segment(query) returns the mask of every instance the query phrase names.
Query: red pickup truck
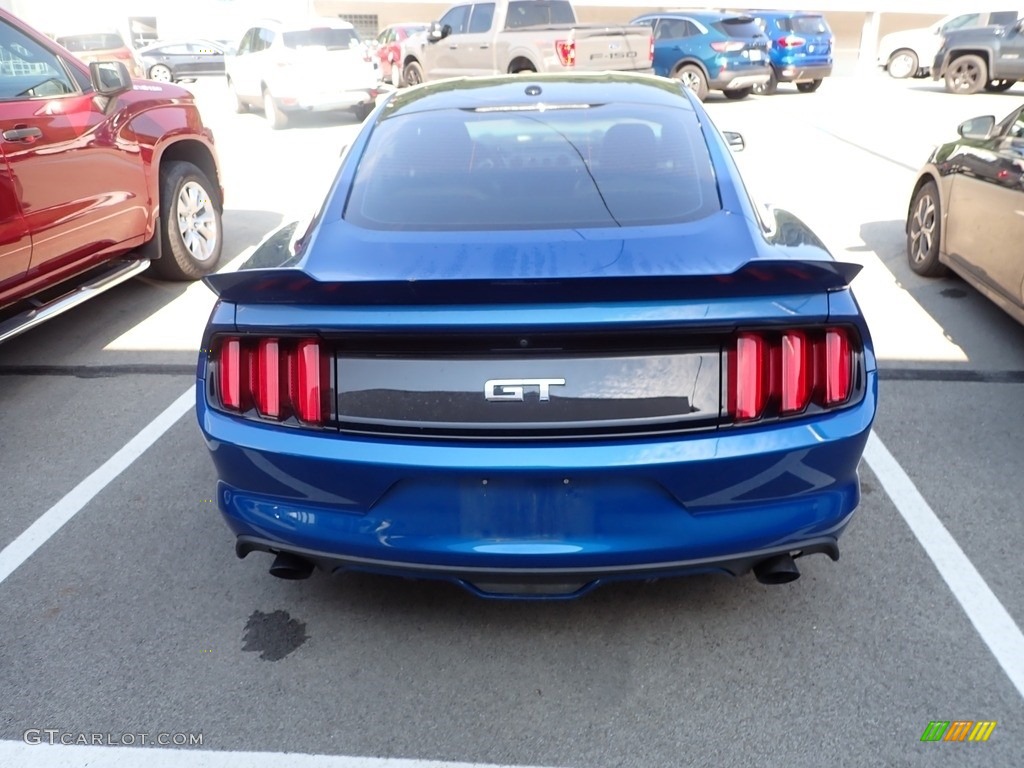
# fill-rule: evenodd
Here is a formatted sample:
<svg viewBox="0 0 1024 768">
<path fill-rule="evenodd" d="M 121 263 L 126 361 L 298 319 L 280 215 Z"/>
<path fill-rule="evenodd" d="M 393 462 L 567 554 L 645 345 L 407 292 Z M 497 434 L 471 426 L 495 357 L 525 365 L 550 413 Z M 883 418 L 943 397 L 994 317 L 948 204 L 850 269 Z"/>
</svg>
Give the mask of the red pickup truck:
<svg viewBox="0 0 1024 768">
<path fill-rule="evenodd" d="M 122 61 L 96 62 L 86 66 L 67 50 L 0 9 L 0 341 L 5 340 L 150 267 L 161 278 L 192 281 L 214 271 L 221 254 L 223 193 L 212 132 L 204 125 L 190 92 L 167 83 L 132 81 Z"/>
</svg>

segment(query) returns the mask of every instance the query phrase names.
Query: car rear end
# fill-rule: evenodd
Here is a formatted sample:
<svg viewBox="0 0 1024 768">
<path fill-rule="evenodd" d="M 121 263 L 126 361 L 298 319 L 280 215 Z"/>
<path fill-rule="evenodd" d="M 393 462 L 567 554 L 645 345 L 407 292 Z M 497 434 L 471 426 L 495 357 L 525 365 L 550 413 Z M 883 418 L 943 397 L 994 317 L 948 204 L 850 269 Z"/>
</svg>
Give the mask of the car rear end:
<svg viewBox="0 0 1024 768">
<path fill-rule="evenodd" d="M 617 71 L 651 73 L 653 64 L 654 48 L 650 27 L 646 25 L 627 25 L 619 27 L 607 27 L 599 29 L 574 28 L 570 39 L 555 41 L 560 66 L 589 70 Z"/>
<path fill-rule="evenodd" d="M 721 14 L 692 15 L 709 29 L 708 42 L 711 52 L 710 57 L 705 60 L 709 77 L 709 89 L 728 91 L 743 90 L 765 83 L 770 76 L 769 51 L 769 41 L 753 17 L 746 15 Z"/>
<path fill-rule="evenodd" d="M 848 285 L 857 268 L 834 263 L 797 220 L 787 219 L 777 241 L 762 232 L 740 186 L 727 147 L 704 116 L 676 109 L 662 123 L 660 162 L 640 176 L 629 166 L 647 151 L 642 129 L 608 127 L 622 121 L 624 91 L 602 103 L 568 102 L 545 90 L 543 111 L 483 95 L 483 106 L 436 111 L 473 128 L 469 158 L 488 158 L 496 136 L 509 136 L 509 146 L 530 147 L 545 120 L 554 128 L 517 162 L 480 172 L 441 139 L 453 130 L 421 134 L 425 154 L 390 130 L 401 114 L 378 121 L 378 146 L 395 146 L 395 158 L 348 162 L 313 229 L 263 245 L 258 253 L 280 251 L 293 267 L 241 271 L 208 279 L 219 295 L 199 363 L 197 414 L 219 474 L 219 507 L 236 537 L 239 556 L 261 550 L 278 556 L 278 575 L 309 575 L 303 564 L 452 580 L 484 596 L 575 596 L 601 581 L 700 572 L 744 573 L 754 568 L 766 583 L 795 579 L 792 557 L 821 553 L 838 558 L 838 540 L 859 500 L 857 466 L 875 410 L 875 367 L 868 331 Z M 601 187 L 605 208 L 572 201 L 576 181 Z M 418 210 L 396 201 L 393 175 L 403 175 L 418 200 Z M 637 183 L 646 183 L 658 193 L 638 202 Z M 600 128 L 607 148 L 586 145 Z M 360 158 L 368 127 L 348 157 Z M 590 168 L 577 179 L 572 157 Z M 562 139 L 581 142 L 563 155 Z M 566 229 L 565 211 L 580 229 Z"/>
<path fill-rule="evenodd" d="M 144 78 L 144 68 L 133 50 L 126 45 L 120 34 L 114 31 L 109 32 L 81 33 L 57 36 L 55 40 L 82 61 L 88 63 L 99 61 L 120 61 L 125 64 L 131 76 L 138 78 Z"/>
<path fill-rule="evenodd" d="M 770 56 L 776 79 L 780 82 L 808 83 L 821 80 L 831 75 L 833 67 L 834 36 L 824 17 L 820 14 L 800 13 L 796 14 L 771 14 L 767 16 L 766 30 L 771 38 Z"/>
<path fill-rule="evenodd" d="M 310 112 L 339 110 L 372 105 L 376 97 L 378 80 L 372 59 L 362 45 L 354 27 L 335 25 L 283 28 L 280 42 L 274 45 L 272 60 L 264 76 L 278 108 L 285 112 Z"/>
</svg>

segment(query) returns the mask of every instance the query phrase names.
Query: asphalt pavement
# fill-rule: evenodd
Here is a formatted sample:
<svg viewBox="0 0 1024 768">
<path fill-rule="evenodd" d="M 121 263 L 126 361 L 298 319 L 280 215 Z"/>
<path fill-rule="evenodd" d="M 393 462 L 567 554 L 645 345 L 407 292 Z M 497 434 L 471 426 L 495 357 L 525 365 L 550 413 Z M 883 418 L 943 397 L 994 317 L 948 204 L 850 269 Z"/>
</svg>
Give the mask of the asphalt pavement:
<svg viewBox="0 0 1024 768">
<path fill-rule="evenodd" d="M 953 138 L 958 122 L 981 113 L 1001 117 L 1021 103 L 1024 85 L 999 95 L 951 96 L 930 81 L 893 81 L 880 75 L 829 80 L 813 95 L 783 85 L 778 95 L 731 102 L 713 94 L 706 105 L 720 128 L 744 133 L 748 150 L 736 156 L 754 198 L 789 209 L 811 224 L 837 258 L 865 266 L 853 286 L 871 324 L 882 372 L 873 452 L 862 465 L 863 504 L 842 542 L 839 563 L 817 556 L 800 561 L 802 579 L 786 587 L 712 576 L 604 587 L 576 602 L 486 602 L 446 585 L 358 574 L 284 583 L 268 575 L 269 558 L 255 553 L 240 561 L 211 500 L 216 476 L 187 401 L 201 330 L 214 299 L 207 290 L 139 278 L 0 347 L 0 450 L 5 511 L 0 527 L 0 766 L 324 766 L 404 768 L 453 763 L 574 768 L 689 766 L 1021 766 L 1024 749 L 1024 659 L 1012 657 L 1021 646 L 1024 467 L 1024 330 L 955 277 L 925 280 L 910 273 L 903 254 L 903 227 L 915 174 L 934 144 Z M 225 264 L 243 257 L 265 232 L 315 205 L 358 126 L 348 117 L 313 117 L 284 132 L 270 132 L 259 115 L 233 115 L 221 81 L 202 81 L 194 87 L 217 138 L 227 195 Z M 922 743 L 922 732 L 932 720 L 997 721 L 985 743 Z M 48 731 L 67 741 L 93 740 L 88 753 L 36 744 Z M 131 753 L 161 734 L 202 741 Z"/>
</svg>

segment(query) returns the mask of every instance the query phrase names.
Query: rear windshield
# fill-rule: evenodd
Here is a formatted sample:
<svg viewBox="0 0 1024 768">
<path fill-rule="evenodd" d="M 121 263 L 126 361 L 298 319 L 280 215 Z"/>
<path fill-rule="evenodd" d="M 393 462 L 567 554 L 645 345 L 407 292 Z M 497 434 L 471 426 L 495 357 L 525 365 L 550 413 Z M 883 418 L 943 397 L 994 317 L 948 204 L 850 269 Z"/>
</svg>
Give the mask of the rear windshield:
<svg viewBox="0 0 1024 768">
<path fill-rule="evenodd" d="M 576 21 L 572 5 L 566 0 L 513 0 L 509 3 L 508 8 L 505 29 L 511 29 L 532 26 L 559 24 L 572 24 Z"/>
<path fill-rule="evenodd" d="M 359 227 L 382 230 L 482 230 L 555 229 L 673 224 L 705 218 L 721 208 L 709 152 L 694 113 L 670 107 L 606 104 L 565 107 L 452 110 L 398 116 L 382 121 L 371 135 L 355 175 L 344 218 Z"/>
<path fill-rule="evenodd" d="M 811 16 L 799 16 L 788 18 L 780 18 L 777 23 L 779 28 L 784 31 L 799 34 L 825 34 L 829 33 L 829 29 L 823 17 L 819 16 Z"/>
<path fill-rule="evenodd" d="M 733 18 L 727 18 L 717 22 L 712 23 L 711 26 L 723 34 L 731 37 L 742 38 L 751 38 L 765 35 L 763 31 L 754 18 L 746 17 L 735 17 Z"/>
<path fill-rule="evenodd" d="M 310 47 L 317 47 L 331 49 L 348 49 L 360 41 L 354 29 L 338 29 L 325 27 L 283 33 L 283 40 L 285 47 L 294 49 Z"/>
<path fill-rule="evenodd" d="M 125 47 L 125 43 L 120 35 L 116 33 L 99 33 L 97 34 L 88 34 L 59 37 L 56 39 L 58 43 L 71 52 L 80 52 L 104 50 L 108 50 Z"/>
</svg>

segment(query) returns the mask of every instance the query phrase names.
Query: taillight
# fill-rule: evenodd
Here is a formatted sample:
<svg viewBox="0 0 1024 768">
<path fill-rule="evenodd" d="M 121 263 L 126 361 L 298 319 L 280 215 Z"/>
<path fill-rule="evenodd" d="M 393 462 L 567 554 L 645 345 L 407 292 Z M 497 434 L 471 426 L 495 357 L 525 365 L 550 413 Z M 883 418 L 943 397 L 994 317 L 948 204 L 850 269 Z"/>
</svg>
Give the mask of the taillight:
<svg viewBox="0 0 1024 768">
<path fill-rule="evenodd" d="M 717 52 L 736 52 L 744 50 L 747 46 L 746 42 L 738 41 L 717 41 L 710 44 L 711 48 Z"/>
<path fill-rule="evenodd" d="M 216 398 L 223 409 L 252 417 L 283 422 L 293 418 L 304 425 L 321 426 L 328 420 L 330 412 L 330 357 L 317 339 L 245 338 L 232 337 L 221 340 L 216 358 Z"/>
<path fill-rule="evenodd" d="M 655 39 L 653 35 L 649 38 L 649 60 L 653 62 L 655 54 Z"/>
<path fill-rule="evenodd" d="M 557 55 L 562 66 L 569 67 L 575 66 L 576 58 L 576 45 L 574 40 L 557 40 L 555 44 Z"/>
<path fill-rule="evenodd" d="M 736 421 L 750 421 L 773 416 L 791 416 L 803 413 L 812 405 L 820 409 L 828 409 L 845 404 L 853 395 L 857 353 L 850 331 L 844 328 L 830 327 L 823 329 L 788 329 L 780 331 L 748 331 L 737 334 L 727 353 L 727 390 L 726 411 Z"/>
<path fill-rule="evenodd" d="M 780 38 L 776 41 L 781 48 L 791 48 L 800 47 L 804 45 L 806 41 L 804 39 L 794 35 L 787 35 L 786 37 Z"/>
</svg>

